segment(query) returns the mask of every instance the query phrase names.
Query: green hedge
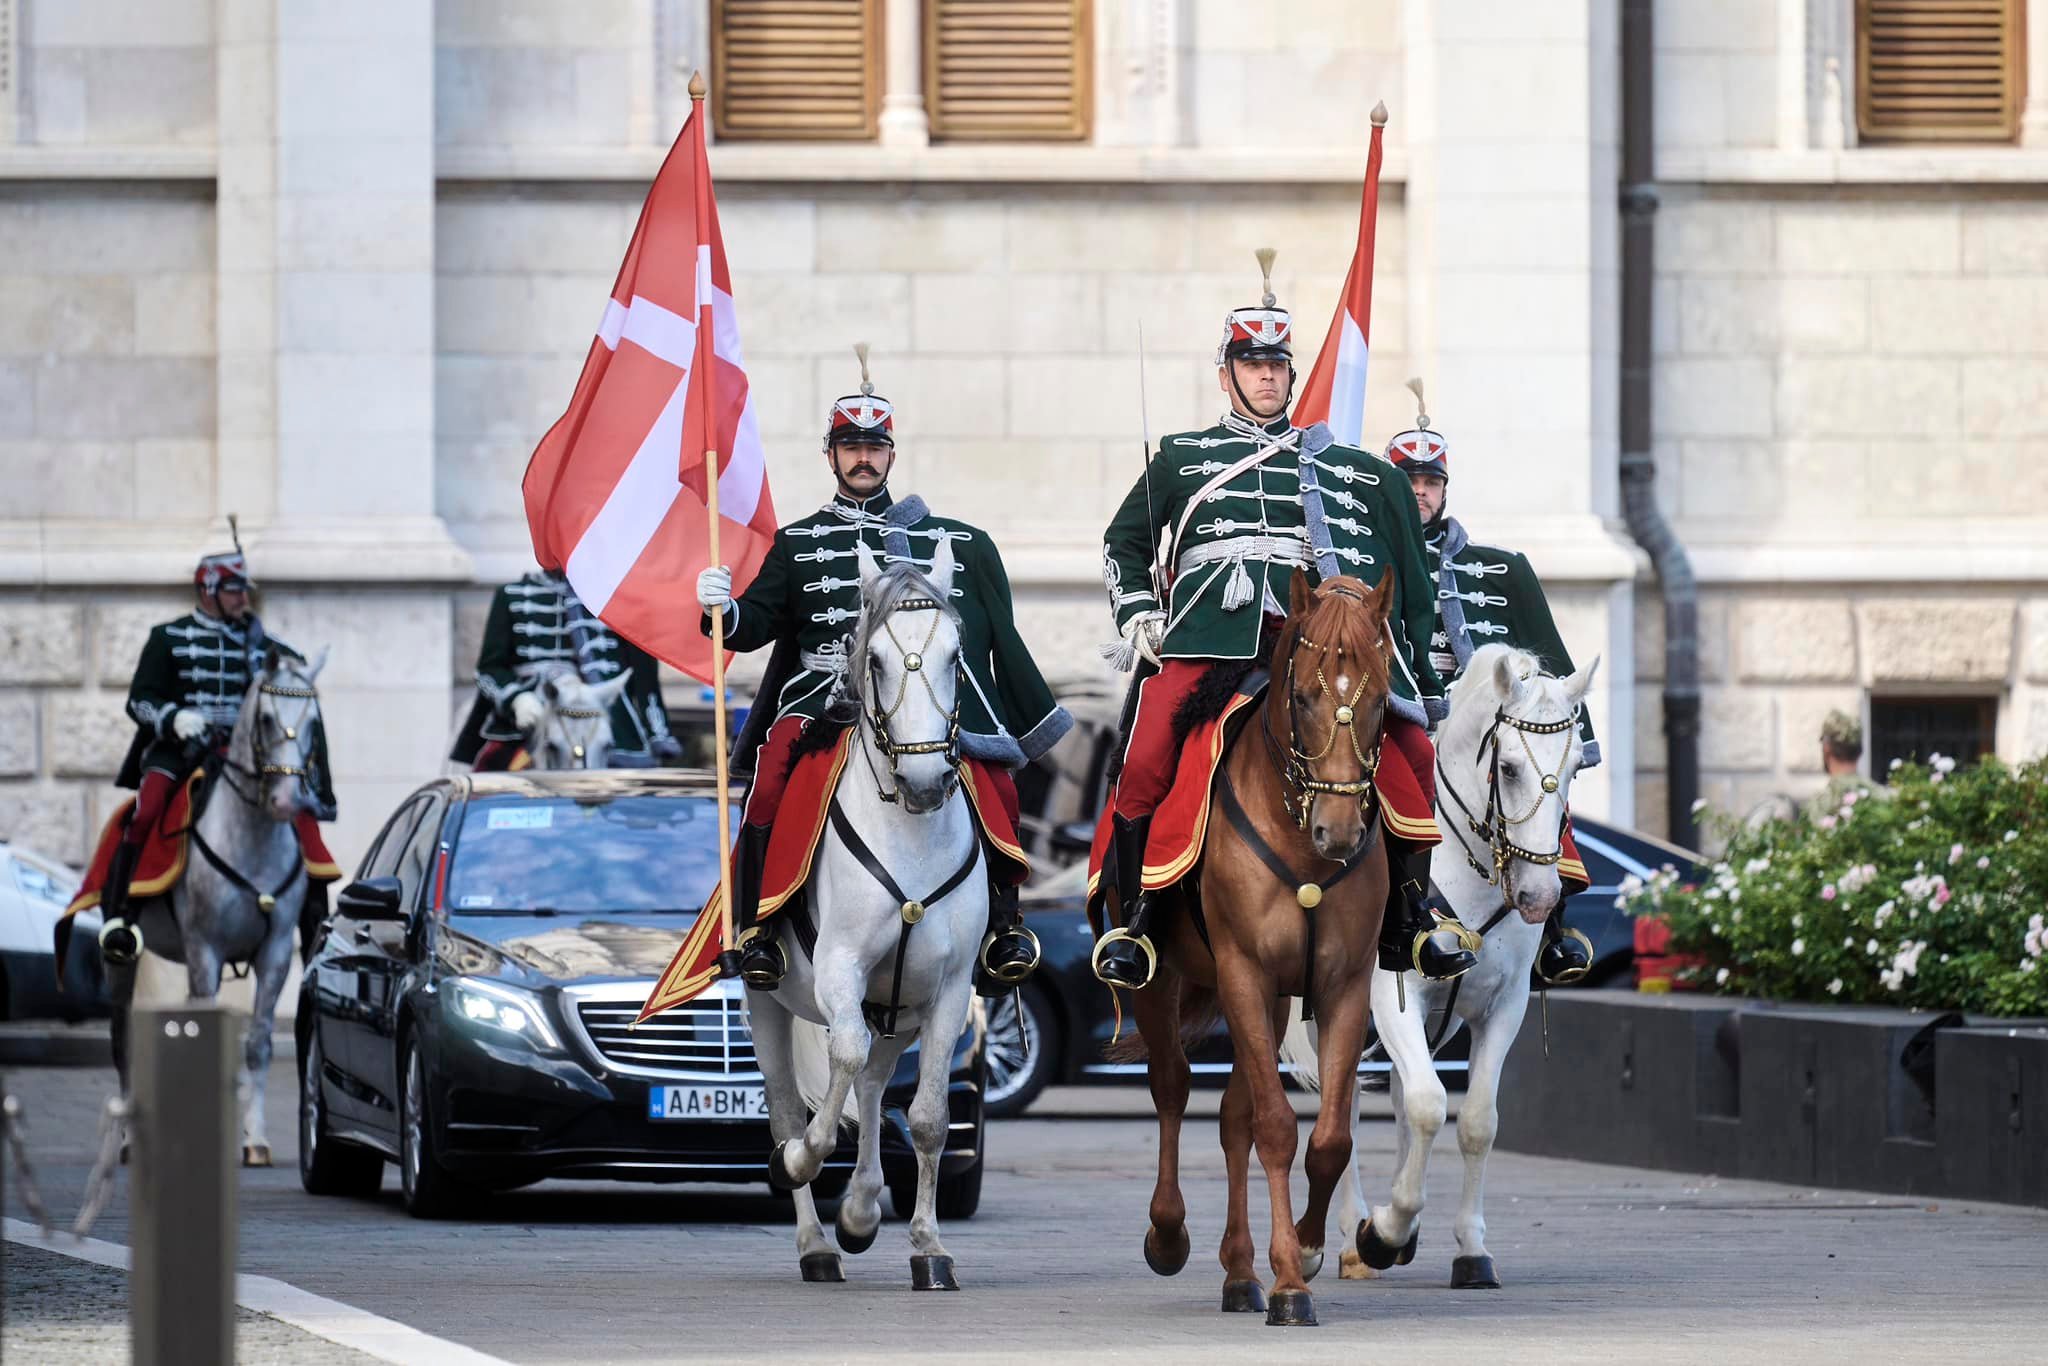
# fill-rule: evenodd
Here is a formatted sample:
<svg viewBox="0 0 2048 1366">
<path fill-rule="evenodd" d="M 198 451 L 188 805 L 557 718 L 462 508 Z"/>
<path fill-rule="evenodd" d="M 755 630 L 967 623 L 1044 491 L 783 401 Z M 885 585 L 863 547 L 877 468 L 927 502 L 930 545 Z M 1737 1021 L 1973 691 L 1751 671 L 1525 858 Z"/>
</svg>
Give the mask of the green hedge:
<svg viewBox="0 0 2048 1366">
<path fill-rule="evenodd" d="M 1795 820 L 1770 820 L 1748 828 L 1709 813 L 1709 826 L 1727 842 L 1703 885 L 1686 885 L 1668 868 L 1645 883 L 1626 883 L 1620 905 L 1670 924 L 1673 951 L 1696 956 L 1704 965 L 1682 969 L 1678 979 L 1706 990 L 1785 1000 L 1918 1006 L 2007 1015 L 2048 1015 L 2048 766 L 2048 757 L 2013 769 L 1991 758 L 1965 770 L 1937 755 L 1927 766 L 1895 765 L 1887 789 L 1831 788 Z"/>
</svg>

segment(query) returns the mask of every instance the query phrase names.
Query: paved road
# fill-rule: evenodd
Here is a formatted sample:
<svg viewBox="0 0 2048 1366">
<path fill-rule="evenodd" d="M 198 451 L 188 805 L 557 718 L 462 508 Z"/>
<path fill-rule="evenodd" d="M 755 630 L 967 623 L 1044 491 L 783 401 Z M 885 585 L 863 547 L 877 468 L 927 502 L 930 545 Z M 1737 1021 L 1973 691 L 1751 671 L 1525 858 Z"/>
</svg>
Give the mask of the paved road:
<svg viewBox="0 0 2048 1366">
<path fill-rule="evenodd" d="M 1197 1254 L 1178 1279 L 1154 1278 L 1138 1255 L 1155 1141 L 1140 1089 L 1051 1091 L 1031 1118 L 990 1125 L 991 1168 L 979 1217 L 945 1230 L 966 1294 L 912 1295 L 903 1226 L 892 1222 L 839 1286 L 801 1285 L 783 1203 L 763 1191 L 548 1185 L 499 1197 L 481 1221 L 419 1224 L 398 1210 L 391 1173 L 379 1202 L 313 1201 L 296 1184 L 289 1112 L 274 1112 L 281 1168 L 244 1174 L 241 1267 L 518 1363 L 745 1359 L 899 1361 L 907 1357 L 1238 1361 L 1283 1350 L 1283 1339 L 1260 1318 L 1216 1313 L 1223 1180 L 1212 1119 L 1191 1122 L 1185 1167 Z M 1286 1334 L 1288 1359 L 1355 1362 L 1363 1351 L 1443 1360 L 1783 1362 L 2048 1361 L 2047 1213 L 1713 1180 L 1500 1154 L 1491 1173 L 1490 1243 L 1508 1287 L 1492 1293 L 1447 1290 L 1456 1147 L 1444 1137 L 1418 1263 L 1376 1281 L 1316 1281 L 1321 1328 Z M 28 1104 L 34 1152 L 62 1216 L 75 1205 L 94 1108 L 112 1086 L 106 1071 L 70 1068 L 16 1070 L 7 1083 Z M 1393 1130 L 1383 1118 L 1362 1125 L 1360 1144 L 1378 1184 L 1390 1168 Z M 117 1199 L 95 1234 L 125 1243 L 128 1209 Z M 283 1067 L 271 1084 L 274 1104 L 294 1091 Z M 23 1328 L 22 1298 L 11 1294 L 10 1335 Z M 282 1343 L 264 1360 L 299 1361 Z"/>
</svg>

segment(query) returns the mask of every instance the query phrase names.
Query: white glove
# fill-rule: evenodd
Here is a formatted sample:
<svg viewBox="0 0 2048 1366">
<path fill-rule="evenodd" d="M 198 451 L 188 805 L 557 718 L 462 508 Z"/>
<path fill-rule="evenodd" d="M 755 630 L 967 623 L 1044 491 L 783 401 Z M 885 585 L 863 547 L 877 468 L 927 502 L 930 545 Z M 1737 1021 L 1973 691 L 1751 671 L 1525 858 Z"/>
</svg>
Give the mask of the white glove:
<svg viewBox="0 0 2048 1366">
<path fill-rule="evenodd" d="M 189 708 L 181 708 L 172 717 L 172 730 L 178 740 L 188 742 L 199 738 L 205 734 L 209 727 L 205 716 L 199 711 Z"/>
<path fill-rule="evenodd" d="M 515 725 L 523 731 L 531 732 L 538 727 L 544 714 L 544 706 L 532 692 L 521 692 L 512 698 L 510 708 Z"/>
<path fill-rule="evenodd" d="M 700 572 L 697 583 L 697 599 L 706 612 L 722 612 L 732 603 L 732 572 L 727 566 L 712 566 Z"/>
<path fill-rule="evenodd" d="M 1122 633 L 1125 640 L 1130 643 L 1140 656 L 1155 666 L 1161 663 L 1160 652 L 1165 632 L 1166 615 L 1162 610 L 1136 614 L 1126 623 Z"/>
</svg>

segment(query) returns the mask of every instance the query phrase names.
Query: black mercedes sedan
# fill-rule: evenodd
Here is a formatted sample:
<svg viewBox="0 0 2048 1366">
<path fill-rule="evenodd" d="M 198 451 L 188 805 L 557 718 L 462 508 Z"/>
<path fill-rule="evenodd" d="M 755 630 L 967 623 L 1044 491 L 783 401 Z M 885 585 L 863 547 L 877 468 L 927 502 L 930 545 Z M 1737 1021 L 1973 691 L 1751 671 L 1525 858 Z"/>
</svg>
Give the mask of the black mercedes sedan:
<svg viewBox="0 0 2048 1366">
<path fill-rule="evenodd" d="M 770 1146 L 765 1095 L 738 985 L 726 983 L 636 1029 L 632 1020 L 718 878 L 718 814 L 713 779 L 699 772 L 660 770 L 466 775 L 427 783 L 399 805 L 362 860 L 360 877 L 339 893 L 304 975 L 297 1015 L 301 1183 L 313 1195 L 375 1195 L 387 1160 L 398 1163 L 405 1209 L 433 1218 L 476 1207 L 476 1196 L 553 1177 L 665 1182 L 766 1182 Z M 941 1163 L 941 1216 L 969 1218 L 978 1204 L 983 1164 L 984 1028 L 977 1008 L 953 1058 L 949 1141 Z M 907 1049 L 884 1100 L 883 1163 L 894 1202 L 908 1212 L 916 1170 L 904 1113 L 915 1087 L 919 1051 Z M 855 1159 L 851 1135 L 813 1187 L 828 1198 L 844 1189 Z"/>
</svg>

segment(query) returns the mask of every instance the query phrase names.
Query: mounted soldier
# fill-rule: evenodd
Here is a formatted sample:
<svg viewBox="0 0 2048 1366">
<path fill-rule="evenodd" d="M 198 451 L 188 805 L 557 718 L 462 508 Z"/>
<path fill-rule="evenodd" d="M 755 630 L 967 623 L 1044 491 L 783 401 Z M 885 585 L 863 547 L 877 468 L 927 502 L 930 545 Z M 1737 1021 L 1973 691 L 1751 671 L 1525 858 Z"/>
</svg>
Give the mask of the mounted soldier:
<svg viewBox="0 0 2048 1366">
<path fill-rule="evenodd" d="M 723 612 L 725 646 L 739 652 L 775 647 L 735 755 L 736 768 L 753 756 L 753 775 L 733 858 L 734 924 L 738 972 L 752 986 L 772 990 L 788 967 L 781 946 L 760 919 L 800 892 L 811 859 L 809 847 L 770 864 L 770 836 L 786 794 L 794 790 L 830 795 L 832 784 L 813 770 L 832 761 L 834 746 L 819 742 L 842 731 L 846 721 L 848 636 L 861 613 L 860 556 L 865 549 L 885 565 L 908 563 L 930 575 L 940 546 L 950 543 L 954 563 L 950 604 L 960 617 L 962 680 L 954 722 L 959 753 L 974 763 L 967 783 L 989 854 L 990 919 L 979 957 L 977 983 L 985 992 L 1015 986 L 1034 971 L 1041 955 L 1037 937 L 1021 923 L 1016 891 L 1029 869 L 1015 838 L 1020 804 L 1010 773 L 1047 752 L 1073 722 L 1051 693 L 1015 627 L 1010 583 L 995 544 L 982 529 L 931 513 L 921 496 L 896 499 L 887 485 L 896 455 L 892 404 L 875 394 L 862 345 L 860 390 L 833 403 L 822 449 L 837 489 L 831 502 L 809 517 L 781 528 L 750 586 L 735 599 L 729 567 L 713 565 L 698 578 L 698 598 L 708 636 L 713 612 Z"/>
<path fill-rule="evenodd" d="M 1263 642 L 1270 621 L 1286 616 L 1296 572 L 1315 583 L 1344 574 L 1371 586 L 1392 573 L 1396 595 L 1387 624 L 1392 663 L 1385 758 L 1373 782 L 1389 838 L 1391 885 L 1379 952 L 1382 966 L 1441 979 L 1459 975 L 1475 964 L 1462 925 L 1429 893 L 1429 851 L 1438 838 L 1431 809 L 1433 752 L 1425 729 L 1443 709 L 1443 689 L 1425 651 L 1433 613 L 1419 521 L 1393 470 L 1380 457 L 1335 443 L 1325 424 L 1295 428 L 1288 418 L 1295 383 L 1290 316 L 1271 292 L 1271 249 L 1258 253 L 1266 284 L 1260 305 L 1229 312 L 1214 360 L 1230 409 L 1215 427 L 1166 436 L 1105 533 L 1104 570 L 1126 667 L 1139 667 L 1134 713 L 1112 799 L 1109 828 L 1098 834 L 1099 889 L 1117 887 L 1122 923 L 1098 940 L 1094 970 L 1109 985 L 1137 989 L 1149 984 L 1158 963 L 1152 940 L 1157 893 L 1186 874 L 1198 852 L 1199 834 L 1175 829 L 1172 850 L 1151 839 L 1153 817 L 1174 787 L 1185 734 L 1184 708 L 1200 708 L 1219 674 L 1238 682 L 1270 654 Z"/>
<path fill-rule="evenodd" d="M 1408 476 L 1422 524 L 1431 583 L 1435 585 L 1436 618 L 1430 634 L 1429 660 L 1446 685 L 1461 677 L 1476 648 L 1501 643 L 1537 656 L 1547 674 L 1569 680 L 1577 670 L 1558 632 L 1541 585 L 1527 558 L 1520 553 L 1472 542 L 1464 526 L 1447 512 L 1448 442 L 1442 431 L 1432 428 L 1424 406 L 1422 381 L 1408 381 L 1419 407 L 1416 425 L 1389 440 L 1386 459 Z M 1535 968 L 1546 983 L 1564 983 L 1583 977 L 1593 964 L 1590 940 L 1565 924 L 1565 900 L 1588 885 L 1588 876 L 1572 839 L 1567 812 L 1557 867 L 1566 891 L 1547 921 Z M 1601 756 L 1588 711 L 1581 702 L 1577 720 L 1582 743 L 1581 771 L 1599 765 Z"/>
<path fill-rule="evenodd" d="M 119 966 L 135 962 L 144 947 L 140 932 L 127 915 L 135 869 L 175 796 L 201 765 L 223 753 L 251 683 L 270 651 L 303 664 L 303 656 L 269 635 L 251 608 L 252 580 L 239 542 L 233 551 L 204 556 L 194 572 L 197 608 L 186 616 L 154 626 L 145 643 L 129 691 L 126 709 L 138 728 L 116 781 L 119 787 L 137 790 L 132 812 L 112 852 L 98 902 L 104 920 L 100 938 L 104 960 Z M 316 723 L 307 748 L 306 785 L 314 799 L 314 819 L 330 822 L 337 815 L 324 729 Z"/>
<path fill-rule="evenodd" d="M 526 766 L 532 761 L 532 746 L 547 707 L 541 694 L 554 674 L 567 673 L 592 686 L 612 683 L 624 675 L 623 689 L 609 704 L 611 767 L 649 767 L 681 757 L 681 743 L 669 730 L 655 659 L 617 634 L 583 605 L 562 573 L 540 569 L 495 590 L 476 666 L 477 696 L 449 757 L 483 772 Z"/>
</svg>

